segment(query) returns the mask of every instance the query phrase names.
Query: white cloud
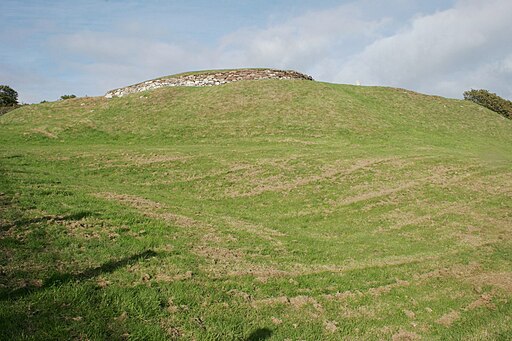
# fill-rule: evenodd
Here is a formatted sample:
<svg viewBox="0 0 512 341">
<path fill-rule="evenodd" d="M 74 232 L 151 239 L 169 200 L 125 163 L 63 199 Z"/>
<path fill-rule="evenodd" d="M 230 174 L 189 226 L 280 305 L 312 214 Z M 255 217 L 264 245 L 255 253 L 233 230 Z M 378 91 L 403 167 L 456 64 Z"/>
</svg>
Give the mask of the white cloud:
<svg viewBox="0 0 512 341">
<path fill-rule="evenodd" d="M 410 25 L 394 35 L 377 40 L 368 46 L 360 53 L 352 57 L 350 61 L 343 64 L 334 80 L 342 82 L 352 82 L 360 80 L 367 84 L 400 86 L 448 96 L 458 97 L 471 81 L 474 86 L 484 84 L 493 88 L 494 84 L 498 85 L 505 80 L 510 82 L 510 74 L 496 72 L 492 72 L 493 65 L 508 65 L 505 58 L 512 52 L 512 25 L 510 25 L 510 13 L 512 13 L 512 3 L 508 0 L 480 1 L 470 0 L 468 1 L 459 1 L 454 8 L 426 16 L 415 18 Z"/>
<path fill-rule="evenodd" d="M 237 65 L 244 65 L 271 66 L 283 68 L 288 68 L 292 67 L 304 70 L 313 69 L 319 64 L 329 59 L 330 56 L 344 48 L 350 50 L 355 45 L 361 44 L 373 38 L 381 27 L 387 23 L 388 19 L 381 19 L 377 20 L 365 19 L 360 9 L 353 5 L 345 5 L 333 9 L 308 13 L 276 25 L 263 29 L 246 29 L 235 32 L 223 38 L 219 49 L 221 57 L 228 60 Z"/>
</svg>

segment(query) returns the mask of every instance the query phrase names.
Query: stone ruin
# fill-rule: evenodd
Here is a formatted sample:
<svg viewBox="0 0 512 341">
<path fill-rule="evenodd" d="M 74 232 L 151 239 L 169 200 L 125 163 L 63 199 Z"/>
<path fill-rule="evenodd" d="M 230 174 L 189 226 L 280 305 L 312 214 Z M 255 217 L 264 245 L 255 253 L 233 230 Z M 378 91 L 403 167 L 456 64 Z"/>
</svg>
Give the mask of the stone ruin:
<svg viewBox="0 0 512 341">
<path fill-rule="evenodd" d="M 107 92 L 105 98 L 121 97 L 130 94 L 163 87 L 184 86 L 213 86 L 225 84 L 238 81 L 249 80 L 276 79 L 285 79 L 314 80 L 311 76 L 291 70 L 259 69 L 243 69 L 239 70 L 217 71 L 185 75 L 173 77 L 156 79 L 117 89 Z"/>
</svg>

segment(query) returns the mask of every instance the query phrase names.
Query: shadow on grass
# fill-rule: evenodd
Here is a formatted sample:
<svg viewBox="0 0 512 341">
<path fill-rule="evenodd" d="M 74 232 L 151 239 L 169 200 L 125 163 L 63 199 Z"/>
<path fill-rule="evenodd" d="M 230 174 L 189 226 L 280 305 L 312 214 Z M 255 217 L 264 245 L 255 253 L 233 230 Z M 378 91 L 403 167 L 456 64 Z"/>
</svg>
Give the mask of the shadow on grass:
<svg viewBox="0 0 512 341">
<path fill-rule="evenodd" d="M 268 328 L 259 328 L 255 330 L 247 337 L 246 341 L 261 341 L 270 338 L 272 334 L 272 330 Z"/>
<path fill-rule="evenodd" d="M 87 211 L 81 211 L 76 213 L 64 216 L 57 216 L 47 215 L 35 218 L 28 219 L 24 219 L 15 216 L 10 218 L 10 222 L 5 221 L 0 223 L 0 232 L 6 232 L 13 228 L 24 227 L 28 225 L 42 223 L 46 223 L 72 221 L 77 221 L 82 219 L 88 217 L 96 216 L 96 213 Z M 7 208 L 9 204 L 0 198 L 0 206 Z M 18 215 L 22 215 L 19 212 Z"/>
<path fill-rule="evenodd" d="M 88 211 L 81 211 L 76 213 L 64 216 L 54 216 L 50 215 L 29 219 L 20 219 L 13 224 L 16 226 L 22 226 L 39 223 L 61 222 L 66 221 L 76 221 L 88 217 L 96 216 L 96 213 Z"/>
<path fill-rule="evenodd" d="M 111 273 L 117 269 L 134 263 L 141 259 L 145 259 L 156 256 L 158 254 L 150 249 L 145 251 L 116 261 L 110 261 L 100 266 L 94 268 L 90 268 L 82 272 L 75 274 L 71 274 L 67 273 L 54 275 L 44 281 L 43 285 L 39 286 L 27 286 L 8 292 L 0 292 L 0 301 L 11 300 L 19 298 L 37 291 L 42 290 L 57 285 L 64 284 L 70 282 L 74 282 L 86 280 L 101 275 L 99 274 Z"/>
</svg>

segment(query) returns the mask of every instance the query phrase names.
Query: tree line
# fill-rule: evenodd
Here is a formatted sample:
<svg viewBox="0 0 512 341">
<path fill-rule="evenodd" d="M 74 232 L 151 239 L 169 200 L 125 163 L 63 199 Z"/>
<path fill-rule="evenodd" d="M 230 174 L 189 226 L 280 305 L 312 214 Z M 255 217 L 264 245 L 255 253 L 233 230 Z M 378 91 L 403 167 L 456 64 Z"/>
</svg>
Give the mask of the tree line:
<svg viewBox="0 0 512 341">
<path fill-rule="evenodd" d="M 21 105 L 18 101 L 18 92 L 9 86 L 7 85 L 0 85 L 0 115 L 2 115 L 21 106 Z M 76 95 L 73 94 L 69 95 L 63 95 L 59 98 L 62 100 L 76 98 Z M 48 101 L 43 101 L 40 103 L 44 103 Z"/>
</svg>

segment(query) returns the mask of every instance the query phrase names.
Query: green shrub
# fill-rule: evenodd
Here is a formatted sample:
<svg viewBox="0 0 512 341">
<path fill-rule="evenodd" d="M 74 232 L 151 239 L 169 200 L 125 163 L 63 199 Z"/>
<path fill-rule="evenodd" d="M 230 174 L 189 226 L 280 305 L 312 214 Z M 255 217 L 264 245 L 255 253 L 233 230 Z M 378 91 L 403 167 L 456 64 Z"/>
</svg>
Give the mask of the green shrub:
<svg viewBox="0 0 512 341">
<path fill-rule="evenodd" d="M 507 118 L 512 119 L 512 102 L 508 100 L 502 98 L 494 93 L 490 93 L 489 91 L 483 89 L 477 90 L 464 91 L 464 99 L 472 101 L 489 109 L 498 113 Z"/>
<path fill-rule="evenodd" d="M 70 95 L 63 95 L 61 96 L 61 100 L 64 100 L 69 99 L 76 98 L 76 95 L 72 94 Z"/>
<path fill-rule="evenodd" d="M 8 107 L 9 106 L 13 106 L 18 104 L 18 94 L 15 90 L 10 87 L 6 85 L 0 85 L 0 106 L 4 106 Z"/>
</svg>

